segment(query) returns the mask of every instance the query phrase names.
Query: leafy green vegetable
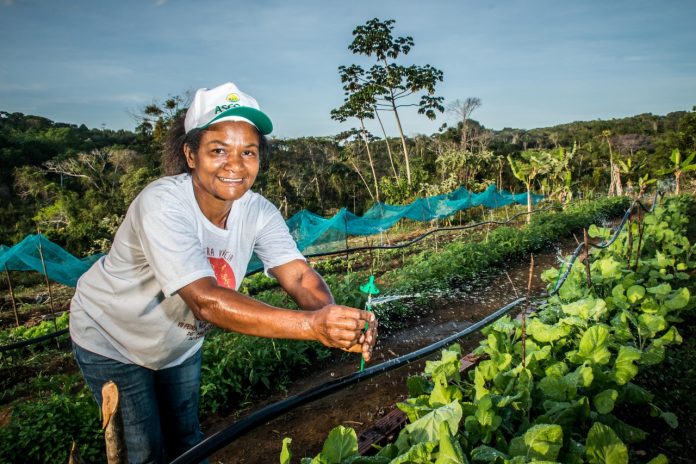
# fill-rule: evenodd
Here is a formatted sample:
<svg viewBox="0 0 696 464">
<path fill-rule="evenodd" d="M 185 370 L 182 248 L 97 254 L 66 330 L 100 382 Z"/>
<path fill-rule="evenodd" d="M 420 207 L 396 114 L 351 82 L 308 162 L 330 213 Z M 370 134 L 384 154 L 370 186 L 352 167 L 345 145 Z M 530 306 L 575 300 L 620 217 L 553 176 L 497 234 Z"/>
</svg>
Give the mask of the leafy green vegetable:
<svg viewBox="0 0 696 464">
<path fill-rule="evenodd" d="M 586 443 L 586 455 L 587 459 L 590 464 L 628 464 L 628 450 L 626 446 L 611 428 L 601 423 L 594 423 L 589 432 Z"/>
<path fill-rule="evenodd" d="M 563 443 L 563 431 L 560 425 L 540 424 L 532 427 L 525 432 L 523 436 L 513 438 L 510 444 L 509 452 L 511 456 L 522 456 L 529 459 L 548 461 L 555 461 L 557 458 Z"/>
</svg>

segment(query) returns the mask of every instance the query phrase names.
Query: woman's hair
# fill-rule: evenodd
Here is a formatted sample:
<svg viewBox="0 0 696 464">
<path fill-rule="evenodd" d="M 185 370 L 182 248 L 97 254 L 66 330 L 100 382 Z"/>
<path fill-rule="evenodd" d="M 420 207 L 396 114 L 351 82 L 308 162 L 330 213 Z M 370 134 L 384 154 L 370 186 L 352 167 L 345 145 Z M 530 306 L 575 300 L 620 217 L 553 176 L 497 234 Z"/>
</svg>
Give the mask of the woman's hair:
<svg viewBox="0 0 696 464">
<path fill-rule="evenodd" d="M 186 160 L 184 152 L 184 146 L 188 144 L 191 150 L 197 153 L 199 149 L 202 136 L 205 130 L 196 128 L 186 133 L 184 125 L 185 117 L 185 112 L 173 121 L 167 133 L 161 162 L 163 175 L 167 176 L 176 175 L 183 173 L 188 173 L 191 171 Z M 256 129 L 259 139 L 259 150 L 260 162 L 266 158 L 269 154 L 269 144 L 266 136 L 263 135 Z"/>
</svg>

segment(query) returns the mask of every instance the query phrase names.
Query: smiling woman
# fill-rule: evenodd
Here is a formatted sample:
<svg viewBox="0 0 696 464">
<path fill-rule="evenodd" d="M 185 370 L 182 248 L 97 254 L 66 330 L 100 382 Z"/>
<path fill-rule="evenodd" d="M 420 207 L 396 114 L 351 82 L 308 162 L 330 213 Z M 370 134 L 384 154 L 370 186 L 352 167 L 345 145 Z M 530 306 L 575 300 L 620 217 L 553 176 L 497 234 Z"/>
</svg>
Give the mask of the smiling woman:
<svg viewBox="0 0 696 464">
<path fill-rule="evenodd" d="M 203 133 L 198 151 L 194 151 L 186 144 L 184 148 L 187 164 L 191 170 L 192 181 L 196 198 L 204 215 L 221 228 L 225 228 L 226 221 L 233 202 L 240 199 L 253 185 L 259 169 L 259 153 L 260 147 L 258 130 L 253 126 L 243 121 L 225 121 L 214 124 Z"/>
<path fill-rule="evenodd" d="M 234 84 L 228 83 L 210 90 L 200 88 L 185 116 L 172 126 L 163 159 L 166 176 L 147 186 L 133 202 L 115 236 L 111 250 L 80 278 L 71 306 L 70 329 L 76 359 L 97 400 L 101 404 L 101 386 L 112 379 L 120 389 L 127 450 L 130 462 L 168 462 L 202 439 L 198 419 L 202 339 L 213 325 L 244 334 L 265 337 L 319 341 L 327 346 L 358 352 L 369 361 L 377 335 L 374 314 L 336 304 L 324 280 L 310 267 L 299 252 L 278 209 L 251 188 L 258 173 L 260 156 L 267 150 L 266 136 L 272 129 L 271 121 L 260 109 L 256 100 L 240 91 Z M 269 306 L 237 292 L 253 252 L 260 258 L 267 273 L 275 278 L 302 310 L 295 311 Z"/>
</svg>

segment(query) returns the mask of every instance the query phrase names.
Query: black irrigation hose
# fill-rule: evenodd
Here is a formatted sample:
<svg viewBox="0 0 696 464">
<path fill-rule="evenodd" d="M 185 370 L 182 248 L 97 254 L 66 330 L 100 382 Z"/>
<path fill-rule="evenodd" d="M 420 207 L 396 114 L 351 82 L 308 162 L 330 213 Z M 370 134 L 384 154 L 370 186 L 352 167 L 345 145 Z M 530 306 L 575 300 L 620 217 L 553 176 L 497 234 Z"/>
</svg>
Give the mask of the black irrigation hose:
<svg viewBox="0 0 696 464">
<path fill-rule="evenodd" d="M 656 191 L 651 207 L 648 210 L 638 199 L 634 200 L 626 211 L 622 219 L 613 236 L 607 242 L 603 242 L 599 244 L 588 244 L 591 246 L 599 249 L 603 249 L 608 247 L 614 243 L 623 229 L 634 208 L 638 206 L 644 211 L 649 213 L 653 211 L 657 203 L 658 193 L 660 197 L 664 196 L 664 192 Z M 585 244 L 580 243 L 576 248 L 571 256 L 570 260 L 565 271 L 560 279 L 558 279 L 555 286 L 547 295 L 550 296 L 558 292 L 568 277 L 572 269 L 574 263 Z"/>
<path fill-rule="evenodd" d="M 506 221 L 487 221 L 461 226 L 456 226 L 433 229 L 424 233 L 409 241 L 394 245 L 381 245 L 357 247 L 333 251 L 312 253 L 303 255 L 307 258 L 320 257 L 383 249 L 381 250 L 401 249 L 412 245 L 422 240 L 428 236 L 439 232 L 448 231 L 464 230 L 478 227 L 486 225 L 504 225 L 508 224 L 520 216 L 561 208 L 557 205 L 553 205 L 548 207 L 534 210 L 530 212 L 522 212 L 514 215 Z M 262 268 L 245 274 L 248 276 L 261 272 Z"/>
<path fill-rule="evenodd" d="M 40 343 L 63 335 L 69 333 L 67 328 L 43 336 L 30 339 L 11 344 L 0 346 L 0 353 L 17 349 L 31 345 Z"/>
<path fill-rule="evenodd" d="M 508 312 L 513 308 L 526 300 L 526 298 L 520 298 L 482 319 L 464 330 L 423 348 L 403 356 L 391 360 L 360 372 L 326 383 L 280 402 L 272 404 L 236 422 L 228 427 L 206 439 L 177 458 L 171 464 L 185 464 L 197 462 L 209 456 L 224 447 L 238 437 L 258 426 L 292 409 L 374 376 L 397 368 L 431 354 L 449 344 L 484 327 Z M 626 212 L 615 234 L 608 242 L 592 246 L 598 248 L 606 248 L 614 242 L 625 225 L 633 209 L 638 204 L 644 211 L 652 211 L 657 204 L 657 192 L 650 210 L 637 200 L 632 203 Z M 447 228 L 430 231 L 406 244 L 384 247 L 364 247 L 350 251 L 361 251 L 365 249 L 386 248 L 399 248 L 415 243 L 430 234 L 440 230 L 459 230 L 485 224 L 479 224 L 454 228 Z M 575 251 L 564 277 L 557 283 L 556 287 L 550 294 L 557 292 L 566 279 L 574 261 L 578 256 L 583 245 L 581 244 Z M 335 254 L 330 253 L 321 255 Z"/>
<path fill-rule="evenodd" d="M 438 232 L 447 231 L 464 230 L 485 225 L 504 225 L 509 223 L 520 216 L 547 211 L 551 209 L 559 209 L 559 205 L 553 205 L 548 207 L 534 210 L 530 212 L 522 212 L 514 215 L 506 221 L 487 221 L 461 226 L 455 226 L 433 229 L 409 241 L 394 245 L 382 245 L 358 247 L 335 251 L 307 254 L 306 257 L 318 257 L 357 252 L 381 249 L 387 250 L 404 248 L 414 244 L 422 240 L 428 236 Z"/>
<path fill-rule="evenodd" d="M 426 237 L 432 234 L 443 231 L 461 230 L 473 228 L 491 224 L 504 225 L 509 223 L 520 216 L 559 208 L 556 204 L 548 207 L 527 212 L 518 213 L 506 221 L 488 221 L 462 226 L 449 227 L 436 229 L 431 230 L 407 242 L 395 245 L 387 245 L 359 247 L 329 252 L 309 254 L 304 256 L 308 258 L 366 251 L 378 249 L 397 249 L 406 247 L 414 244 L 422 240 Z M 4 346 L 0 346 L 0 353 L 39 343 L 52 338 L 58 337 L 66 333 L 67 329 L 40 337 Z M 261 269 L 246 273 L 246 277 L 262 271 Z"/>
<path fill-rule="evenodd" d="M 526 298 L 519 298 L 461 331 L 437 342 L 408 354 L 366 369 L 362 372 L 358 372 L 323 384 L 279 402 L 267 406 L 249 415 L 207 438 L 174 460 L 171 464 L 186 464 L 199 462 L 225 446 L 240 436 L 292 409 L 372 377 L 400 367 L 429 355 L 459 339 L 478 331 L 507 313 L 513 308 L 526 300 Z"/>
<path fill-rule="evenodd" d="M 292 409 L 374 376 L 397 368 L 431 354 L 449 344 L 484 327 L 508 312 L 513 308 L 526 300 L 524 296 L 516 300 L 461 331 L 426 347 L 367 369 L 363 371 L 328 382 L 300 394 L 265 407 L 247 416 L 204 440 L 174 460 L 171 464 L 186 464 L 198 462 L 224 447 L 240 436 Z M 636 200 L 630 205 L 614 235 L 607 243 L 592 245 L 597 248 L 606 248 L 614 242 L 625 225 L 633 209 L 637 203 L 643 210 L 651 212 L 657 203 L 657 191 L 652 206 L 649 211 L 643 204 Z M 573 264 L 584 244 L 580 244 L 575 250 L 563 278 L 558 280 L 555 288 L 548 294 L 552 295 L 558 291 L 565 281 Z M 415 243 L 433 232 L 447 229 L 436 229 L 408 243 Z M 485 223 L 461 227 L 454 230 L 477 226 Z M 364 247 L 364 249 L 373 249 L 379 247 Z M 398 248 L 402 246 L 391 246 L 391 248 Z"/>
</svg>

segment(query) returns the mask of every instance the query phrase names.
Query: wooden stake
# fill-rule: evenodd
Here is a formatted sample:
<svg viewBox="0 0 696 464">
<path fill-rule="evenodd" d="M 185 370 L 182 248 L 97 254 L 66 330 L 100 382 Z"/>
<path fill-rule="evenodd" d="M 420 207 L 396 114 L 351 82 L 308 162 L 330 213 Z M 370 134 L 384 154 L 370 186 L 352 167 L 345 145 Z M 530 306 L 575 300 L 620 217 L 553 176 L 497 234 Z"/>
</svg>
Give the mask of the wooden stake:
<svg viewBox="0 0 696 464">
<path fill-rule="evenodd" d="M 48 289 L 49 295 L 49 300 L 51 312 L 53 319 L 54 325 L 54 329 L 56 332 L 58 331 L 54 305 L 52 295 L 52 291 L 46 268 L 44 257 L 42 251 L 41 240 L 41 236 L 39 233 L 38 238 L 38 248 L 45 278 Z M 59 348 L 60 345 L 56 337 L 56 342 Z"/>
<path fill-rule="evenodd" d="M 591 272 L 590 267 L 590 259 L 589 240 L 587 232 L 587 229 L 583 229 L 584 239 L 584 259 L 585 263 L 586 273 L 588 288 L 592 288 Z"/>
<path fill-rule="evenodd" d="M 8 269 L 6 263 L 4 266 L 9 288 L 11 298 L 12 306 L 16 322 L 16 326 L 19 327 L 20 325 L 18 316 L 18 312 L 16 306 L 16 302 L 10 277 Z"/>
<path fill-rule="evenodd" d="M 68 464 L 84 464 L 84 460 L 81 457 L 78 449 L 77 444 L 74 439 L 72 442 L 71 449 L 69 455 L 69 459 Z"/>
<path fill-rule="evenodd" d="M 117 385 L 113 382 L 109 381 L 102 386 L 102 414 L 103 418 L 102 429 L 104 429 L 107 459 L 108 464 L 125 464 L 128 462 L 124 434 L 123 424 L 121 414 L 119 407 L 119 394 Z"/>
<path fill-rule="evenodd" d="M 640 256 L 642 241 L 644 229 L 643 218 L 643 214 L 642 210 L 639 210 L 638 223 L 639 232 L 639 236 L 636 254 L 636 259 L 634 267 L 634 271 L 637 271 Z"/>
<path fill-rule="evenodd" d="M 522 365 L 523 369 L 526 369 L 526 317 L 529 310 L 531 295 L 532 279 L 534 267 L 534 258 L 532 254 L 531 256 L 530 265 L 528 277 L 527 296 L 525 309 L 522 315 L 521 328 L 522 335 L 521 336 L 521 342 L 522 344 L 521 349 Z"/>
<path fill-rule="evenodd" d="M 349 255 L 349 245 L 347 229 L 347 215 L 344 214 L 344 238 L 345 242 L 346 258 L 345 258 L 347 263 L 348 263 Z"/>
<path fill-rule="evenodd" d="M 627 239 L 628 243 L 627 248 L 628 246 L 627 255 L 627 266 L 630 270 L 631 265 L 632 251 L 632 240 L 633 242 L 632 233 L 632 220 L 629 216 L 628 224 L 628 228 Z"/>
</svg>

